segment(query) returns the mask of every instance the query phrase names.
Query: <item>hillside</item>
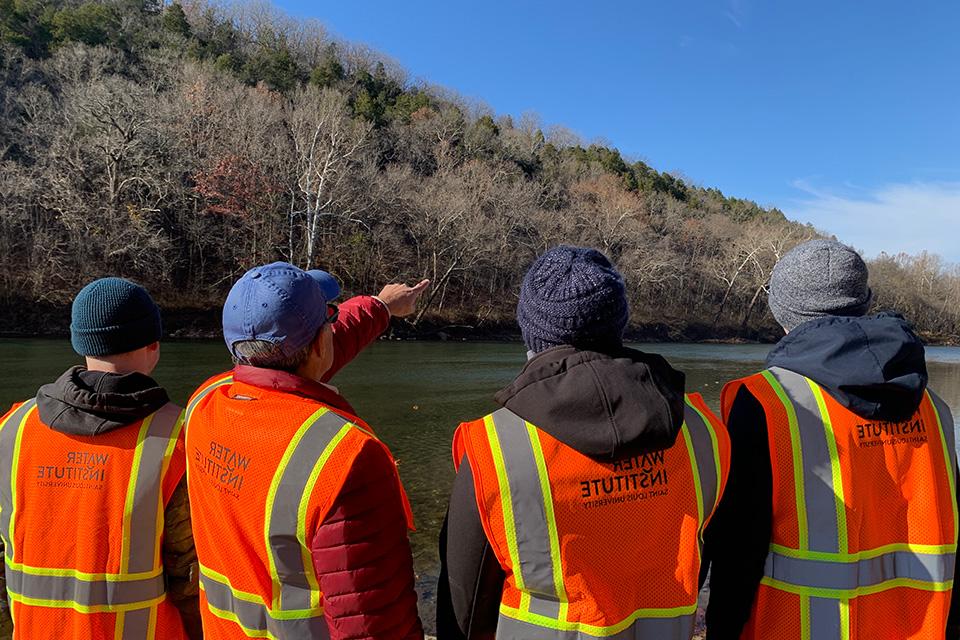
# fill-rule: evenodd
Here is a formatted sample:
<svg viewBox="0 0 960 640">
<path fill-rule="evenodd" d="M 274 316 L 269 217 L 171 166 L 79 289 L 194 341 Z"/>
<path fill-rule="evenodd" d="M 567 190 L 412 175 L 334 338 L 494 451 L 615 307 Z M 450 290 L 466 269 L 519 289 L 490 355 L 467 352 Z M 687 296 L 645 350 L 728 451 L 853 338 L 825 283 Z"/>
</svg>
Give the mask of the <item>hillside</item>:
<svg viewBox="0 0 960 640">
<path fill-rule="evenodd" d="M 216 327 L 216 311 L 231 283 L 250 266 L 278 259 L 329 269 L 342 279 L 348 292 L 372 292 L 388 280 L 430 278 L 436 283 L 424 309 L 407 331 L 497 335 L 510 330 L 520 276 L 537 253 L 558 242 L 595 246 L 610 255 L 627 278 L 635 336 L 663 339 L 754 338 L 777 335 L 765 304 L 765 286 L 775 260 L 796 243 L 818 235 L 815 229 L 787 220 L 781 211 L 692 184 L 641 162 L 629 162 L 613 147 L 584 143 L 561 128 L 544 129 L 535 117 L 499 115 L 441 89 L 410 82 L 397 66 L 365 47 L 331 39 L 320 24 L 294 21 L 265 5 L 158 4 L 119 0 L 88 2 L 0 0 L 0 330 L 33 333 L 62 331 L 64 307 L 82 284 L 105 273 L 131 277 L 147 286 L 164 307 L 168 328 L 182 335 Z M 960 340 L 960 271 L 929 255 L 882 257 L 871 265 L 878 306 L 903 311 L 930 339 Z"/>
</svg>

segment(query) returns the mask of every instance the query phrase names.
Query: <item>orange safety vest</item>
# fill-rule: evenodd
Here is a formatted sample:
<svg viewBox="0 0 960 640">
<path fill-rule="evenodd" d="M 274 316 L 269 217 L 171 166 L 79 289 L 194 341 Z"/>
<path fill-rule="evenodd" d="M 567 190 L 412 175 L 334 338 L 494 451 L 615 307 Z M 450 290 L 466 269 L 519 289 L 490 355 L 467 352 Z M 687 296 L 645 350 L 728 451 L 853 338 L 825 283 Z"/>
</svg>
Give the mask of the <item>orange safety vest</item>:
<svg viewBox="0 0 960 640">
<path fill-rule="evenodd" d="M 200 567 L 201 606 L 205 639 L 214 640 L 250 637 L 285 639 L 328 638 L 328 629 L 323 614 L 323 601 L 309 547 L 313 535 L 333 504 L 362 446 L 372 442 L 388 450 L 359 418 L 345 418 L 316 400 L 233 381 L 232 374 L 222 374 L 204 382 L 188 403 L 186 418 L 189 493 L 193 528 Z M 408 522 L 412 526 L 412 515 L 401 486 Z"/>
<path fill-rule="evenodd" d="M 164 507 L 186 472 L 180 408 L 169 404 L 137 423 L 95 436 L 64 434 L 43 425 L 37 414 L 36 401 L 32 399 L 8 411 L 0 426 L 0 536 L 4 542 L 6 583 L 16 639 L 88 639 L 145 640 L 186 638 L 179 614 L 166 597 L 161 551 Z"/>
<path fill-rule="evenodd" d="M 506 574 L 496 636 L 498 640 L 544 639 L 575 640 L 599 636 L 618 639 L 687 640 L 692 636 L 697 605 L 702 533 L 721 495 L 729 467 L 729 440 L 725 429 L 696 393 L 686 397 L 685 421 L 673 447 L 612 462 L 600 462 L 583 455 L 506 409 L 460 426 L 454 437 L 454 458 L 457 465 L 465 453 L 471 467 L 481 522 L 492 548 Z"/>
<path fill-rule="evenodd" d="M 772 540 L 750 620 L 741 637 L 745 639 L 880 640 L 935 639 L 944 637 L 952 590 L 957 538 L 954 429 L 948 408 L 928 390 L 913 417 L 898 423 L 867 420 L 848 410 L 813 381 L 797 373 L 776 367 L 728 384 L 722 392 L 723 415 L 728 416 L 739 388 L 746 387 L 764 408 L 773 479 Z"/>
</svg>

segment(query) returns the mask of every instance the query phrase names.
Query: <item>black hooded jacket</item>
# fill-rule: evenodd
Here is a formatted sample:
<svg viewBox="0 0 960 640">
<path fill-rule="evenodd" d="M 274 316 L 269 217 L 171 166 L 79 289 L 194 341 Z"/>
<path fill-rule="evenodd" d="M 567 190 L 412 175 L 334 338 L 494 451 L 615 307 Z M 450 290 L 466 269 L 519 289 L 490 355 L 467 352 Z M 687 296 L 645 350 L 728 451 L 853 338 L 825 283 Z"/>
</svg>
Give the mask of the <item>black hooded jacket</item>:
<svg viewBox="0 0 960 640">
<path fill-rule="evenodd" d="M 494 396 L 498 403 L 578 451 L 598 460 L 610 461 L 672 446 L 682 425 L 684 412 L 684 375 L 670 367 L 662 357 L 625 348 L 602 353 L 563 346 L 550 349 L 530 359 L 515 381 Z M 439 640 L 494 637 L 504 575 L 483 531 L 477 506 L 470 464 L 462 463 L 457 474 L 440 540 L 441 573 L 438 591 L 437 630 Z"/>
<path fill-rule="evenodd" d="M 789 370 L 814 380 L 842 405 L 867 420 L 904 421 L 918 409 L 928 382 L 923 344 L 903 318 L 891 312 L 862 317 L 830 317 L 805 322 L 782 339 L 770 352 L 765 365 Z M 706 532 L 701 576 L 710 568 L 710 598 L 706 614 L 707 640 L 736 640 L 748 619 L 762 574 L 771 538 L 773 501 L 773 483 L 765 415 L 760 402 L 743 386 L 734 399 L 726 425 L 731 439 L 731 468 L 724 494 Z M 955 589 L 947 640 L 960 638 L 954 613 L 958 600 Z"/>
</svg>

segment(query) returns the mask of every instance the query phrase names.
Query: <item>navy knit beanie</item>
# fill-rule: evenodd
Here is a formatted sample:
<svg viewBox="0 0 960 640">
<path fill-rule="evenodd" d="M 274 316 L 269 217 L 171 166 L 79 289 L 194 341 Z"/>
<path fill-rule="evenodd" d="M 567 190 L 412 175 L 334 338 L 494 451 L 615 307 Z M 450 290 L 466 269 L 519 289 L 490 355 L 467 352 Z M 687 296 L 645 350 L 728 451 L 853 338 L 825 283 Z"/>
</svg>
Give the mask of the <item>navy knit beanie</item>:
<svg viewBox="0 0 960 640">
<path fill-rule="evenodd" d="M 582 348 L 614 347 L 621 345 L 623 332 L 627 324 L 629 311 L 622 277 L 602 253 L 592 249 L 560 245 L 548 250 L 533 263 L 523 280 L 517 311 L 517 318 L 525 344 L 531 352 L 540 352 L 557 345 L 570 345 Z"/>
<path fill-rule="evenodd" d="M 160 340 L 162 333 L 160 311 L 148 293 L 143 287 L 122 278 L 109 277 L 93 281 L 84 287 L 73 300 L 70 331 L 73 349 L 82 356 L 100 356 L 121 354 L 141 348 Z"/>
</svg>

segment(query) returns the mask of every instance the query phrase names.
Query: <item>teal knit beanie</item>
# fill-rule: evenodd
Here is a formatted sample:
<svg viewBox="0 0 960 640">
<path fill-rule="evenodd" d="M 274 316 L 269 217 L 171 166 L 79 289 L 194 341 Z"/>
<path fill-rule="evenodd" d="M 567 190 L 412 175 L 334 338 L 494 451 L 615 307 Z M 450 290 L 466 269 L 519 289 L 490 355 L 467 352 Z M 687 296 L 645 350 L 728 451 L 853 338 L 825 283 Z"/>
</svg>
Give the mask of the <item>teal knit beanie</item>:
<svg viewBox="0 0 960 640">
<path fill-rule="evenodd" d="M 73 349 L 82 356 L 100 356 L 121 354 L 141 348 L 161 339 L 162 329 L 159 309 L 148 293 L 143 287 L 122 278 L 109 277 L 96 280 L 85 286 L 73 300 L 70 331 Z"/>
</svg>

